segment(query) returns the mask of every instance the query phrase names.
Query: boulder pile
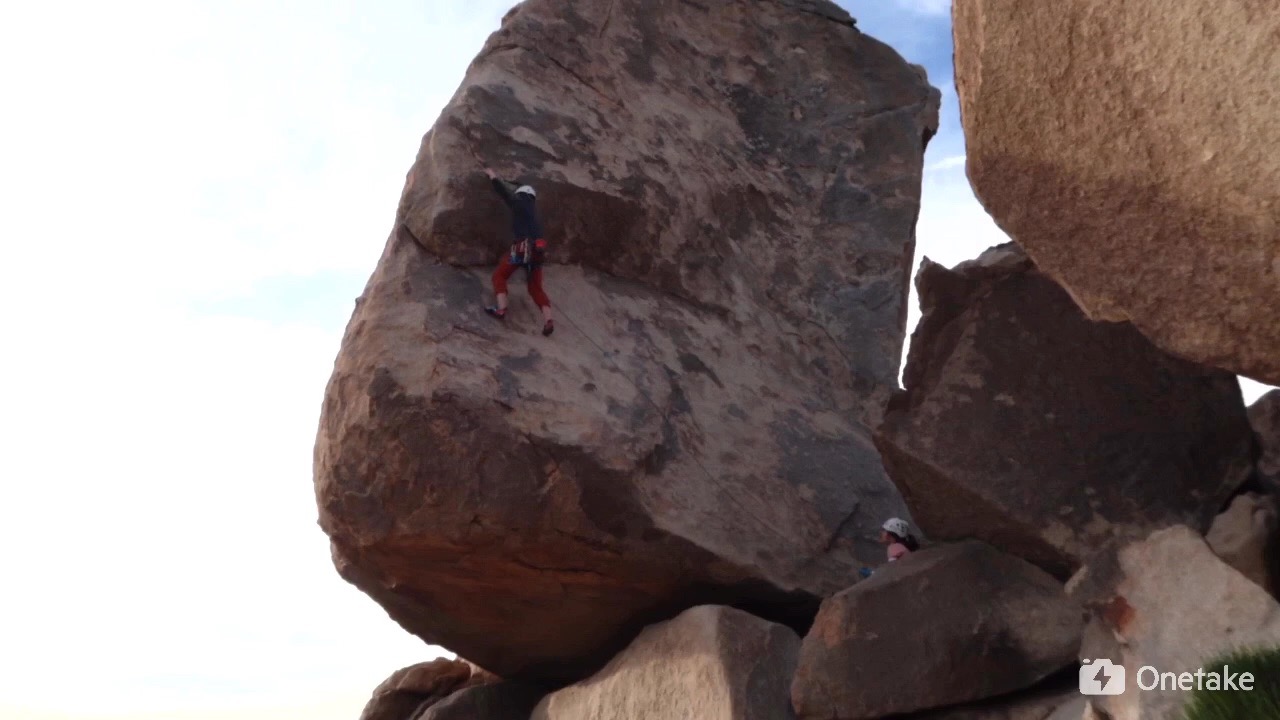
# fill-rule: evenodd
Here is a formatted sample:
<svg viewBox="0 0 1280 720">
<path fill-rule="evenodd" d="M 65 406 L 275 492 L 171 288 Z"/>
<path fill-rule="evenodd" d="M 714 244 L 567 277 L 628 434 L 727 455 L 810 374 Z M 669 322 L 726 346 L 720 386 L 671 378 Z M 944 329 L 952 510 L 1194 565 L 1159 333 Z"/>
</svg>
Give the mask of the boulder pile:
<svg viewBox="0 0 1280 720">
<path fill-rule="evenodd" d="M 975 191 L 1012 240 L 950 270 L 925 259 L 915 279 L 924 312 L 899 386 L 926 145 L 937 130 L 940 94 L 927 77 L 829 0 L 523 0 L 487 41 L 409 168 L 391 234 L 349 322 L 325 392 L 314 456 L 316 502 L 336 569 L 407 631 L 458 656 L 398 670 L 374 691 L 361 720 L 844 720 L 901 717 L 940 720 L 1127 720 L 1172 717 L 1183 691 L 1086 698 L 1076 688 L 1079 668 L 1100 658 L 1184 670 L 1225 649 L 1279 642 L 1276 491 L 1280 486 L 1280 397 L 1274 393 L 1246 410 L 1234 372 L 1280 381 L 1280 324 L 1265 321 L 1280 304 L 1275 163 L 1241 152 L 1276 127 L 1247 88 L 1277 77 L 1276 17 L 1253 17 L 1235 4 L 1195 25 L 1183 0 L 1155 15 L 1095 0 L 1068 0 L 1053 14 L 1006 0 L 955 0 L 956 69 Z M 489 317 L 490 274 L 513 240 L 505 207 L 485 172 L 534 188 L 549 247 L 543 270 L 556 325 L 549 336 L 517 273 L 505 319 Z M 1204 64 L 1191 63 L 1190 26 L 1243 33 Z M 922 546 L 888 563 L 880 524 L 905 518 Z M 1242 79 L 1229 121 L 1208 99 L 1225 67 Z"/>
</svg>

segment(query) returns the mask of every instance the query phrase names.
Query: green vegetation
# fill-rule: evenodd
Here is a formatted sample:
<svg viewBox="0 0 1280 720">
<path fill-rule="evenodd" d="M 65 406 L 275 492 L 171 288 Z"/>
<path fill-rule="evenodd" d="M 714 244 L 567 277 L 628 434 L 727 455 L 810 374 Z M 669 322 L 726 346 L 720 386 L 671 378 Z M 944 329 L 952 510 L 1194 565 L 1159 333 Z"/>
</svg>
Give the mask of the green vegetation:
<svg viewBox="0 0 1280 720">
<path fill-rule="evenodd" d="M 1204 665 L 1204 670 L 1221 672 L 1224 667 L 1238 679 L 1247 672 L 1252 678 L 1252 690 L 1234 689 L 1211 689 L 1204 687 L 1190 691 L 1188 702 L 1184 708 L 1184 720 L 1280 720 L 1280 648 L 1239 650 L 1215 658 Z"/>
</svg>

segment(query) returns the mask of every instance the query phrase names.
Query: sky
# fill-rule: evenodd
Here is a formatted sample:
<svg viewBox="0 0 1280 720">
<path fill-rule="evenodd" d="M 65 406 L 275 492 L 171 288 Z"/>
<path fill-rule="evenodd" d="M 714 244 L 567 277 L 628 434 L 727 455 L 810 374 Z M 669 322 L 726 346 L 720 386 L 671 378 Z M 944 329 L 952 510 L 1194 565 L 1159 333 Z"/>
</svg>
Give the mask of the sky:
<svg viewBox="0 0 1280 720">
<path fill-rule="evenodd" d="M 310 466 L 320 403 L 345 324 L 387 237 L 403 181 L 421 140 L 512 0 L 382 0 L 122 0 L 106 3 L 71 0 L 59 3 L 6 3 L 0 13 L 0 254 L 0 297 L 6 351 L 0 355 L 0 449 L 4 470 L 0 508 L 0 720 L 354 720 L 372 690 L 392 670 L 442 654 L 400 630 L 375 603 L 336 576 L 316 516 Z M 964 150 L 951 74 L 949 3 L 944 0 L 842 1 L 865 30 L 925 67 L 944 96 L 942 127 L 928 149 L 918 254 L 950 266 L 1005 240 L 974 198 L 964 177 Z"/>
</svg>

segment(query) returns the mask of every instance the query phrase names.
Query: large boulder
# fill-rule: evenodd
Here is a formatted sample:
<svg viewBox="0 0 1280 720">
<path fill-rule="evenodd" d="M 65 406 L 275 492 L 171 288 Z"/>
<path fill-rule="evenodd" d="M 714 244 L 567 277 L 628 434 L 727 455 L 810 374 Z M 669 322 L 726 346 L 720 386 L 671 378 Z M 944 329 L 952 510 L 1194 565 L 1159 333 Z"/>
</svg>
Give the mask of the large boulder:
<svg viewBox="0 0 1280 720">
<path fill-rule="evenodd" d="M 1280 156 L 1268 150 L 1280 144 L 1275 88 L 1280 85 L 1280 15 L 1269 2 L 1234 0 L 1207 5 L 1200 0 L 1175 0 L 1159 4 L 1089 0 L 1031 3 L 1022 0 L 954 0 L 955 75 L 966 141 L 968 174 L 976 194 L 998 225 L 1020 243 L 1044 271 L 1060 281 L 1095 320 L 1129 320 L 1155 343 L 1174 354 L 1280 385 L 1280 323 L 1273 321 L 1280 303 Z"/>
<path fill-rule="evenodd" d="M 1127 323 L 1093 322 L 1011 242 L 950 270 L 925 259 L 917 280 L 923 315 L 912 340 L 902 391 L 891 401 L 876 439 L 888 470 L 926 536 L 939 540 L 978 538 L 1031 561 L 1065 580 L 1086 558 L 1114 541 L 1143 537 L 1157 527 L 1187 523 L 1204 531 L 1233 491 L 1250 477 L 1252 438 L 1236 377 L 1164 354 Z"/>
<path fill-rule="evenodd" d="M 789 689 L 801 640 L 792 630 L 729 607 L 702 606 L 689 609 L 674 619 L 646 628 L 635 641 L 593 677 L 546 696 L 532 713 L 532 720 L 793 720 Z"/>
<path fill-rule="evenodd" d="M 376 688 L 360 716 L 360 720 L 411 720 L 420 709 L 445 698 L 457 690 L 470 685 L 484 683 L 484 674 L 465 661 L 441 658 L 431 661 L 417 664 L 400 669 L 391 675 Z"/>
<path fill-rule="evenodd" d="M 1256 434 L 1260 445 L 1260 456 L 1257 463 L 1257 470 L 1260 478 L 1273 493 L 1280 493 L 1280 390 L 1271 390 L 1255 401 L 1248 409 L 1248 416 Z"/>
<path fill-rule="evenodd" d="M 1037 567 L 976 540 L 924 549 L 879 569 L 874 575 L 825 601 L 809 634 L 804 639 L 791 695 L 799 718 L 859 720 L 971 702 L 1030 687 L 1076 661 L 1083 619 L 1079 606 L 1069 599 L 1060 583 Z"/>
<path fill-rule="evenodd" d="M 1098 608 L 1081 645 L 1081 658 L 1095 664 L 1102 658 L 1127 669 L 1123 694 L 1095 697 L 1094 702 L 1114 720 L 1150 720 L 1179 717 L 1178 711 L 1186 701 L 1186 693 L 1167 680 L 1161 688 L 1156 674 L 1222 671 L 1210 664 L 1218 655 L 1238 649 L 1280 645 L 1280 605 L 1262 588 L 1220 560 L 1196 531 L 1186 527 L 1173 527 L 1156 532 L 1147 539 L 1125 546 L 1111 561 L 1112 595 L 1089 599 Z"/>
<path fill-rule="evenodd" d="M 925 144 L 936 122 L 938 92 L 891 48 L 859 32 L 839 7 L 817 0 L 760 3 L 617 0 L 606 4 L 525 0 L 490 39 L 422 147 L 405 188 L 396 227 L 347 328 L 323 405 L 314 461 L 319 515 L 341 574 L 381 603 L 404 628 L 509 678 L 572 680 L 596 670 L 646 625 L 701 603 L 732 604 L 803 629 L 823 596 L 845 587 L 858 566 L 883 554 L 873 543 L 884 516 L 907 512 L 868 436 L 897 377 Z M 535 183 L 551 246 L 546 279 L 560 327 L 549 339 L 518 285 L 505 324 L 484 316 L 489 270 L 506 248 L 505 211 L 480 169 L 481 157 L 497 171 Z"/>
<path fill-rule="evenodd" d="M 1206 536 L 1210 548 L 1226 563 L 1272 594 L 1276 593 L 1277 565 L 1280 560 L 1280 524 L 1275 497 L 1253 493 L 1247 493 L 1234 498 L 1228 508 L 1217 517 Z"/>
</svg>

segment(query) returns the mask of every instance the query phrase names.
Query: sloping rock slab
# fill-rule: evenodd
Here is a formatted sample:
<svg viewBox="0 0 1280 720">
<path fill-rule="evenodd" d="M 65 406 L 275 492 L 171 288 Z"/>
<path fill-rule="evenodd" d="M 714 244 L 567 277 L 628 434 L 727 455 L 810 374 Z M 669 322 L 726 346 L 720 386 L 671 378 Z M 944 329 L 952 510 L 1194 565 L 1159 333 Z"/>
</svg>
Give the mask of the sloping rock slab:
<svg viewBox="0 0 1280 720">
<path fill-rule="evenodd" d="M 825 601 L 810 633 L 804 639 L 792 692 L 794 706 L 800 719 L 858 720 L 966 703 L 1030 687 L 1076 661 L 1083 619 L 1079 607 L 1068 599 L 1060 583 L 1034 566 L 977 540 L 923 549 L 880 569 L 871 577 Z"/>
<path fill-rule="evenodd" d="M 1215 656 L 1239 648 L 1264 647 L 1280 645 L 1280 605 L 1266 591 L 1219 559 L 1198 533 L 1188 527 L 1174 527 L 1155 532 L 1148 539 L 1125 546 L 1112 561 L 1113 595 L 1096 604 L 1097 611 L 1087 630 L 1081 649 L 1081 660 L 1096 661 L 1102 657 L 1128 669 L 1123 694 L 1094 697 L 1094 703 L 1116 720 L 1142 720 L 1177 717 L 1187 695 L 1167 682 L 1162 689 L 1148 667 L 1161 674 L 1222 670 L 1208 665 Z"/>
<path fill-rule="evenodd" d="M 868 436 L 898 375 L 925 138 L 936 127 L 937 91 L 892 49 L 856 31 L 831 4 L 658 0 L 581 3 L 525 0 L 490 39 L 421 149 L 404 190 L 396 228 L 348 326 L 326 394 L 314 456 L 319 515 L 341 574 L 382 604 L 402 626 L 507 678 L 575 680 L 599 668 L 643 627 L 701 603 L 732 604 L 803 629 L 820 601 L 884 551 L 873 544 L 882 518 L 906 511 Z M 490 296 L 487 275 L 507 246 L 505 211 L 479 168 L 481 159 L 503 174 L 534 183 L 551 245 L 546 282 L 559 325 L 550 339 L 516 279 L 511 313 L 501 325 L 479 311 Z"/>
<path fill-rule="evenodd" d="M 1175 354 L 1273 384 L 1280 381 L 1280 186 L 1280 125 L 1275 116 L 1280 82 L 1280 15 L 1271 3 L 1234 1 L 1207 5 L 1199 0 L 1175 0 L 1159 4 L 1090 0 L 1032 3 L 1021 0 L 956 0 L 953 4 L 955 75 L 966 139 L 967 172 L 976 194 L 998 225 L 1019 242 L 1042 269 L 1063 284 L 1095 320 L 1130 320 L 1158 345 Z"/>
<path fill-rule="evenodd" d="M 926 535 L 935 540 L 977 538 L 1031 561 L 1064 580 L 1090 555 L 1118 539 L 1137 539 L 1160 527 L 1185 523 L 1206 531 L 1217 512 L 1250 474 L 1252 440 L 1237 380 L 1231 374 L 1174 358 L 1155 347 L 1129 324 L 1089 321 L 1059 286 L 1035 267 L 1011 242 L 951 270 L 925 260 L 917 279 L 923 314 L 912 340 L 904 381 L 906 390 L 892 399 L 876 438 L 888 471 Z"/>
<path fill-rule="evenodd" d="M 646 628 L 635 641 L 597 674 L 577 684 L 548 695 L 533 712 L 532 720 L 780 720 L 794 719 L 788 691 L 800 643 L 799 637 L 787 628 L 734 609 L 714 606 L 700 606 L 686 611 L 673 620 Z"/>
</svg>

